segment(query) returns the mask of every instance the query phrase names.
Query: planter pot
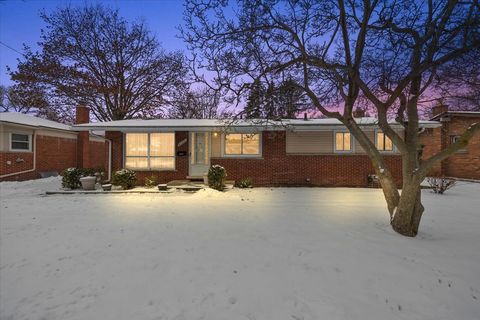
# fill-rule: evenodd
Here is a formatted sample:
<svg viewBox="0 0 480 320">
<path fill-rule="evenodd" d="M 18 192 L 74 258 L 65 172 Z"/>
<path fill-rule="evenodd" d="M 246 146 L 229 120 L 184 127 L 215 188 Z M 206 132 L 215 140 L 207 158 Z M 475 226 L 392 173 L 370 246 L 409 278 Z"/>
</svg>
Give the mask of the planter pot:
<svg viewBox="0 0 480 320">
<path fill-rule="evenodd" d="M 112 184 L 103 184 L 102 187 L 103 191 L 111 191 L 112 187 Z"/>
<path fill-rule="evenodd" d="M 203 178 L 204 184 L 208 186 L 208 173 L 205 173 L 203 176 Z"/>
<path fill-rule="evenodd" d="M 89 177 L 84 177 L 80 178 L 80 181 L 82 185 L 82 189 L 85 190 L 95 190 L 96 177 L 94 176 L 87 176 Z"/>
<path fill-rule="evenodd" d="M 167 184 L 160 184 L 157 186 L 159 191 L 166 191 L 168 188 Z"/>
</svg>

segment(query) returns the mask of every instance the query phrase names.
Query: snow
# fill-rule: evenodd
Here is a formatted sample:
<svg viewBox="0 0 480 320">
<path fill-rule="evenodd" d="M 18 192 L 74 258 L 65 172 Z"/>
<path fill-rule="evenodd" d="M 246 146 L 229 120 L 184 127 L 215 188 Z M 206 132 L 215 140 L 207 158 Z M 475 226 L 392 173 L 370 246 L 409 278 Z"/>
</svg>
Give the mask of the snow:
<svg viewBox="0 0 480 320">
<path fill-rule="evenodd" d="M 216 119 L 152 119 L 146 120 L 140 119 L 122 120 L 90 123 L 74 125 L 72 128 L 76 130 L 127 130 L 133 131 L 138 130 L 152 130 L 156 129 L 171 130 L 177 129 L 190 130 L 208 130 L 221 129 L 226 127 L 243 129 L 252 128 L 256 128 L 276 130 L 294 129 L 301 130 L 330 129 L 344 126 L 339 120 L 332 118 L 324 118 L 320 119 L 309 119 L 306 121 L 302 119 L 284 119 L 277 121 L 265 119 L 235 120 L 231 119 L 220 120 Z M 355 120 L 361 126 L 372 126 L 377 127 L 378 119 L 371 117 L 355 118 Z M 437 127 L 442 125 L 437 121 L 425 121 L 421 120 L 419 124 L 423 127 Z M 400 124 L 393 120 L 389 123 L 395 128 L 403 128 Z"/>
<path fill-rule="evenodd" d="M 389 226 L 389 217 L 380 189 L 318 188 L 274 188 L 236 189 L 223 193 L 208 189 L 196 193 L 97 195 L 44 195 L 45 190 L 59 189 L 59 177 L 32 181 L 0 183 L 0 319 L 237 319 L 476 319 L 480 319 L 480 211 L 480 184 L 462 183 L 441 196 L 424 189 L 423 198 L 426 209 L 419 237 L 405 238 L 394 233 Z"/>
<path fill-rule="evenodd" d="M 2 112 L 0 115 L 0 121 L 12 123 L 25 125 L 35 127 L 40 127 L 57 129 L 71 131 L 71 126 L 48 120 L 40 118 L 30 115 L 21 113 L 13 112 Z"/>
</svg>

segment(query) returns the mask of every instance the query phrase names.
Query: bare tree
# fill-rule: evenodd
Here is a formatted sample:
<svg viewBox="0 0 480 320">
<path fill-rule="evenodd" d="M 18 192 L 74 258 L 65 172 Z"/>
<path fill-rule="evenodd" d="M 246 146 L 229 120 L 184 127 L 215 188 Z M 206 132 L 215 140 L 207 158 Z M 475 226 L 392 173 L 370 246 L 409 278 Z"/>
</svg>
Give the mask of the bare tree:
<svg viewBox="0 0 480 320">
<path fill-rule="evenodd" d="M 49 96 L 58 100 L 55 106 L 73 106 L 78 103 L 85 103 L 89 105 L 94 116 L 100 121 L 127 119 L 135 117 L 152 117 L 160 114 L 165 103 L 165 98 L 178 85 L 182 83 L 186 70 L 183 55 L 177 52 L 171 53 L 165 52 L 143 22 L 130 23 L 120 16 L 118 11 L 99 5 L 90 5 L 83 7 L 65 7 L 49 13 L 40 14 L 48 27 L 42 31 L 41 52 L 33 52 L 26 47 L 24 57 L 18 64 L 18 71 L 11 72 L 12 79 L 20 84 L 42 84 Z"/>
<path fill-rule="evenodd" d="M 394 231 L 406 236 L 416 236 L 424 208 L 421 201 L 420 185 L 432 166 L 465 146 L 480 126 L 476 124 L 467 129 L 458 142 L 425 160 L 420 159 L 421 147 L 419 140 L 419 100 L 430 93 L 434 79 L 447 69 L 463 72 L 467 66 L 458 62 L 469 53 L 478 52 L 480 45 L 480 7 L 478 1 L 441 1 L 335 0 L 324 1 L 312 0 L 247 0 L 229 5 L 227 1 L 189 0 L 186 4 L 184 28 L 180 30 L 193 55 L 192 61 L 199 68 L 205 68 L 216 75 L 213 83 L 218 89 L 226 90 L 240 99 L 248 86 L 256 80 L 286 73 L 296 80 L 316 108 L 328 117 L 338 119 L 347 127 L 369 156 L 381 184 Z M 378 126 L 393 142 L 401 154 L 402 162 L 403 184 L 400 192 L 382 154 L 351 115 L 361 96 L 365 97 L 378 115 Z M 395 120 L 405 128 L 405 137 L 400 136 L 392 127 L 388 117 L 395 108 Z"/>
<path fill-rule="evenodd" d="M 185 87 L 183 90 L 179 90 L 174 93 L 170 103 L 171 107 L 167 115 L 171 118 L 184 119 L 213 119 L 222 117 L 222 113 L 220 111 L 220 94 L 207 88 L 196 89 L 192 89 Z"/>
</svg>

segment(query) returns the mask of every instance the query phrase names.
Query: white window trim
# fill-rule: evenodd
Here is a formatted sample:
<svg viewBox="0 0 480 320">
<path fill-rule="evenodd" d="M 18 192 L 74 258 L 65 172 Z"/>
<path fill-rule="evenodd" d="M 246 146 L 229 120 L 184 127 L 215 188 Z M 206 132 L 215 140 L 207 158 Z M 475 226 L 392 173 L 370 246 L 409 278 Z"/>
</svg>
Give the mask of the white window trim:
<svg viewBox="0 0 480 320">
<path fill-rule="evenodd" d="M 396 147 L 392 139 L 392 150 L 379 150 L 377 146 L 378 146 L 377 140 L 378 138 L 378 133 L 383 133 L 385 137 L 387 137 L 391 140 L 382 130 L 376 129 L 375 132 L 375 148 L 381 153 L 396 153 Z"/>
<path fill-rule="evenodd" d="M 354 138 L 350 131 L 346 130 L 334 130 L 333 137 L 333 148 L 332 148 L 334 153 L 345 154 L 355 153 L 355 143 Z M 336 134 L 338 133 L 350 133 L 350 143 L 351 149 L 349 150 L 337 150 L 336 147 Z"/>
<path fill-rule="evenodd" d="M 32 136 L 33 135 L 24 133 L 18 132 L 10 132 L 9 137 L 9 151 L 16 152 L 32 152 Z M 24 135 L 28 136 L 28 150 L 24 149 L 18 149 L 12 148 L 12 138 L 13 134 Z"/>
<path fill-rule="evenodd" d="M 262 132 L 229 132 L 225 133 L 221 133 L 221 151 L 222 157 L 227 158 L 262 158 L 263 150 L 263 137 Z M 226 139 L 226 135 L 229 134 L 258 134 L 259 136 L 259 153 L 257 154 L 226 154 L 225 149 Z"/>
<path fill-rule="evenodd" d="M 156 133 L 173 133 L 174 137 L 174 151 L 173 156 L 174 160 L 174 164 L 173 168 L 163 169 L 152 168 L 149 166 L 148 168 L 130 168 L 126 166 L 126 157 L 127 159 L 126 150 L 126 136 L 128 133 L 123 133 L 123 164 L 125 168 L 135 171 L 157 172 L 161 172 L 176 171 L 176 145 L 175 136 L 176 138 L 175 132 L 133 132 L 131 133 L 147 134 L 148 137 L 147 142 L 147 156 L 129 156 L 135 158 L 147 158 L 147 163 L 150 165 L 150 135 Z M 162 156 L 154 156 L 151 158 L 162 158 Z M 163 156 L 163 158 L 171 158 L 171 156 Z"/>
</svg>

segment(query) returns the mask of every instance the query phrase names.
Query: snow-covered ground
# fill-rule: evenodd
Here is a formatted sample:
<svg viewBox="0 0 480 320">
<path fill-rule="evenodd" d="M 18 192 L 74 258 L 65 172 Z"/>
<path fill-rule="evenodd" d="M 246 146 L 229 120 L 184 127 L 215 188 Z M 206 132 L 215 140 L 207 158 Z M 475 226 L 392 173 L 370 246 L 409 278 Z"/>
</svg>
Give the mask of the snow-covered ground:
<svg viewBox="0 0 480 320">
<path fill-rule="evenodd" d="M 223 193 L 207 190 L 192 194 L 43 195 L 44 191 L 58 188 L 58 177 L 19 183 L 0 183 L 0 319 L 91 319 L 114 320 L 125 319 L 230 320 L 387 319 L 480 319 L 480 184 L 462 184 L 441 196 L 424 191 L 425 212 L 420 235 L 414 239 L 402 237 L 391 231 L 382 195 L 379 190 L 337 188 L 333 189 L 309 188 L 233 190 Z"/>
</svg>

